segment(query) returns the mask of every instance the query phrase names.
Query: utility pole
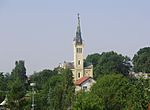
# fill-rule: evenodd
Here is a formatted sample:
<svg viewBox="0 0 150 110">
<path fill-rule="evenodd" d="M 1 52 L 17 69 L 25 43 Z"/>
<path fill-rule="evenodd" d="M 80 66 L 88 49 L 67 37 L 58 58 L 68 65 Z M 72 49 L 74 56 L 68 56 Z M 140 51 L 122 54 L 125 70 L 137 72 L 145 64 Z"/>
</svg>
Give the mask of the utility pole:
<svg viewBox="0 0 150 110">
<path fill-rule="evenodd" d="M 32 109 L 30 110 L 34 110 L 35 105 L 34 100 L 34 96 L 35 92 L 34 88 L 36 85 L 36 83 L 30 83 L 30 85 L 32 88 L 32 106 L 31 104 Z"/>
</svg>

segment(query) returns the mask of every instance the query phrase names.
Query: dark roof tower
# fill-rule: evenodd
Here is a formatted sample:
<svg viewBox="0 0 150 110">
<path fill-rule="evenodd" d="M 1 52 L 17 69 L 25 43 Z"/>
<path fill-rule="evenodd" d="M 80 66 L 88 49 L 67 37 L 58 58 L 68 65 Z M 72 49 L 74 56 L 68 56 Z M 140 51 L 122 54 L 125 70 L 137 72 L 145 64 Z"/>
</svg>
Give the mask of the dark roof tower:
<svg viewBox="0 0 150 110">
<path fill-rule="evenodd" d="M 74 39 L 75 43 L 81 45 L 82 43 L 81 30 L 80 25 L 80 21 L 79 12 L 78 14 L 78 23 L 77 27 L 76 36 Z"/>
</svg>

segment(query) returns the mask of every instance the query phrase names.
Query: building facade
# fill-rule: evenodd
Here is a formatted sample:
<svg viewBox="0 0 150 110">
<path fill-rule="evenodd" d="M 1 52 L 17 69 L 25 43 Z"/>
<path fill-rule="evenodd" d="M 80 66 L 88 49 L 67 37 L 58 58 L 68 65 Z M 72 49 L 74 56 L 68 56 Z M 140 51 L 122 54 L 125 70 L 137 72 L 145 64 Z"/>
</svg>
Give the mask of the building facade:
<svg viewBox="0 0 150 110">
<path fill-rule="evenodd" d="M 80 19 L 79 14 L 78 15 L 78 21 L 76 35 L 73 40 L 73 45 L 74 61 L 72 62 L 64 62 L 63 66 L 62 64 L 61 67 L 66 68 L 70 68 L 72 70 L 74 82 L 75 82 L 81 78 L 85 76 L 91 77 L 92 79 L 93 75 L 93 65 L 91 64 L 85 64 L 84 59 L 84 43 L 82 38 L 81 35 Z"/>
<path fill-rule="evenodd" d="M 76 92 L 82 90 L 86 92 L 86 91 L 90 91 L 90 90 L 93 85 L 94 84 L 97 82 L 90 77 L 85 76 L 81 78 L 75 82 L 76 87 L 75 90 Z"/>
<path fill-rule="evenodd" d="M 132 77 L 139 78 L 150 79 L 150 73 L 145 73 L 141 72 L 135 73 L 136 72 L 131 72 L 128 74 Z"/>
</svg>

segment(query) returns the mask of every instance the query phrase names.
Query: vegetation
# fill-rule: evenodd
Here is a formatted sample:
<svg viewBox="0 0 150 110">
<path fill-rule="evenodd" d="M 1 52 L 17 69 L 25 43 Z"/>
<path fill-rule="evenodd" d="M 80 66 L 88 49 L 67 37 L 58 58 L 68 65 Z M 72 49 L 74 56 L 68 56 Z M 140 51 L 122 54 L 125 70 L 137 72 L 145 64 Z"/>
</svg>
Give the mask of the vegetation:
<svg viewBox="0 0 150 110">
<path fill-rule="evenodd" d="M 93 64 L 94 66 L 94 78 L 97 78 L 99 75 L 104 74 L 119 73 L 126 75 L 128 74 L 131 68 L 130 59 L 130 58 L 126 56 L 122 56 L 121 54 L 116 54 L 118 53 L 112 51 L 110 52 L 104 52 L 101 54 L 95 53 L 97 54 L 88 55 L 86 59 L 86 62 L 89 62 Z"/>
<path fill-rule="evenodd" d="M 97 83 L 92 87 L 91 91 L 86 93 L 82 93 L 82 92 L 77 95 L 76 103 L 74 105 L 74 110 L 146 110 L 147 107 L 150 100 L 150 91 L 148 91 L 150 82 L 148 81 L 150 80 L 134 79 L 129 79 L 126 77 L 120 74 L 105 74 L 97 79 Z"/>
<path fill-rule="evenodd" d="M 49 78 L 46 82 L 47 83 L 43 83 L 42 88 L 42 89 L 37 91 L 37 93 L 36 97 L 38 102 L 37 103 L 36 109 L 39 110 L 52 110 L 65 110 L 69 108 L 71 108 L 74 98 L 74 95 L 75 89 L 73 81 L 72 74 L 71 70 L 67 69 L 63 69 L 58 71 L 62 74 L 56 74 Z"/>
<path fill-rule="evenodd" d="M 9 101 L 8 107 L 14 109 L 12 110 L 22 109 L 25 100 L 24 98 L 26 94 L 27 90 L 28 82 L 27 83 L 26 69 L 24 63 L 24 61 L 16 61 L 15 65 L 16 63 L 16 65 L 14 69 L 12 71 L 10 76 L 10 80 L 8 82 L 8 92 L 9 90 L 8 99 L 8 103 Z"/>
<path fill-rule="evenodd" d="M 6 88 L 5 78 L 3 74 L 4 73 L 0 73 L 0 102 L 2 102 L 4 100 L 5 96 L 4 90 L 5 91 L 6 91 L 5 86 Z"/>
<path fill-rule="evenodd" d="M 110 52 L 104 52 L 101 54 L 97 53 L 89 55 L 87 57 L 85 60 L 85 65 L 92 63 L 94 67 L 94 77 L 96 81 L 96 84 L 94 84 L 89 92 L 80 91 L 75 93 L 75 86 L 73 82 L 72 72 L 68 69 L 56 68 L 53 70 L 46 69 L 39 72 L 36 72 L 27 78 L 25 65 L 23 61 L 16 61 L 15 66 L 11 73 L 12 74 L 6 73 L 0 73 L 0 103 L 4 100 L 7 93 L 8 101 L 6 107 L 12 110 L 27 110 L 31 109 L 31 100 L 32 90 L 30 86 L 32 82 L 36 83 L 35 92 L 35 110 L 146 110 L 150 101 L 150 79 L 137 79 L 129 76 L 128 74 L 132 69 L 136 72 L 150 72 L 150 47 L 146 47 L 139 50 L 134 56 L 131 62 L 129 57 L 122 55 L 112 51 Z M 131 64 L 133 61 L 133 69 Z"/>
<path fill-rule="evenodd" d="M 139 72 L 150 73 L 150 47 L 146 47 L 141 49 L 137 52 L 138 53 L 134 55 L 133 60 L 134 68 L 133 68 L 135 72 Z"/>
</svg>

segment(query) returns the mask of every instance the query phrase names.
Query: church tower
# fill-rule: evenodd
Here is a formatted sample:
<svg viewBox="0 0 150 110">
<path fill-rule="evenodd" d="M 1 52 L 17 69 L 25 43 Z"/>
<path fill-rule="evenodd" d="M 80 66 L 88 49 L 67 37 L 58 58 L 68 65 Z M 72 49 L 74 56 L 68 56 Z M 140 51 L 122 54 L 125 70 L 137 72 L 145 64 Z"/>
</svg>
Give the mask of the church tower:
<svg viewBox="0 0 150 110">
<path fill-rule="evenodd" d="M 78 16 L 78 22 L 77 26 L 76 35 L 73 40 L 73 46 L 74 62 L 63 62 L 65 63 L 59 66 L 63 68 L 67 68 L 71 69 L 71 70 L 73 74 L 74 84 L 77 81 L 83 81 L 83 79 L 90 78 L 88 77 L 93 78 L 93 65 L 90 63 L 86 63 L 84 66 L 84 43 L 81 36 L 81 32 L 80 21 L 79 13 Z"/>
<path fill-rule="evenodd" d="M 74 53 L 74 79 L 75 81 L 79 79 L 84 76 L 84 58 L 83 54 L 84 50 L 83 52 L 84 48 L 84 46 L 83 41 L 81 35 L 80 20 L 79 13 L 78 16 L 78 21 L 76 35 L 73 41 Z"/>
</svg>

